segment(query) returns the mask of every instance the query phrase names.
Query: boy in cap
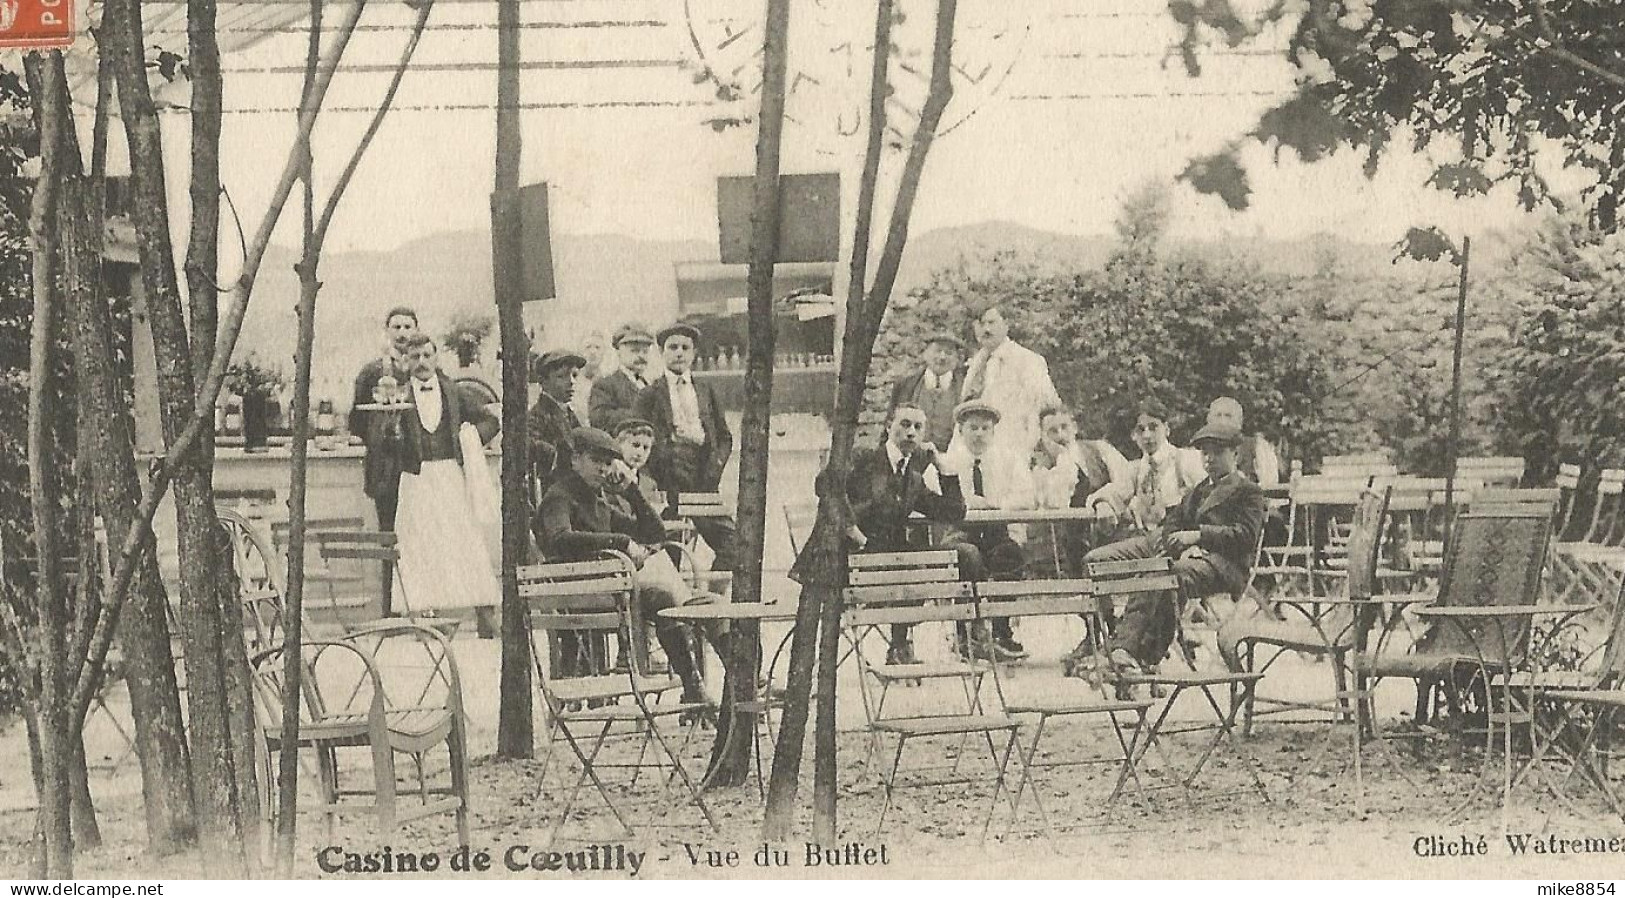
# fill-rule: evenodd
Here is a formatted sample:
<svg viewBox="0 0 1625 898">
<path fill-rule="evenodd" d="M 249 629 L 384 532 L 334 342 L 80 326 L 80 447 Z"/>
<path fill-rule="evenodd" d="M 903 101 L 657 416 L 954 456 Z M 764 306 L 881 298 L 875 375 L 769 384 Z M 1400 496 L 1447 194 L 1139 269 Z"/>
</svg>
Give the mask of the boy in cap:
<svg viewBox="0 0 1625 898">
<path fill-rule="evenodd" d="M 1178 616 L 1185 601 L 1214 593 L 1239 591 L 1245 584 L 1267 507 L 1260 487 L 1237 471 L 1236 462 L 1240 431 L 1232 428 L 1208 424 L 1192 440 L 1201 455 L 1206 477 L 1177 505 L 1168 511 L 1158 527 L 1145 534 L 1105 546 L 1088 553 L 1085 562 L 1116 561 L 1165 555 L 1174 559 L 1173 570 L 1179 585 L 1175 593 L 1134 595 L 1128 602 L 1110 642 L 1110 663 L 1120 671 L 1136 672 L 1160 664 L 1174 638 Z"/>
<path fill-rule="evenodd" d="M 921 408 L 927 415 L 926 441 L 945 448 L 951 442 L 955 425 L 953 414 L 964 386 L 966 370 L 963 364 L 964 343 L 950 332 L 942 331 L 928 336 L 922 355 L 924 364 L 922 368 L 898 380 L 892 390 L 887 416 L 900 405 L 908 404 Z"/>
<path fill-rule="evenodd" d="M 570 470 L 560 475 L 544 495 L 532 524 L 540 548 L 550 562 L 586 561 L 602 550 L 615 550 L 628 556 L 640 570 L 638 594 L 644 619 L 652 624 L 674 674 L 683 683 L 683 702 L 705 702 L 695 657 L 681 625 L 659 616 L 658 610 L 671 607 L 684 597 L 674 595 L 667 579 L 641 576 L 665 535 L 663 521 L 638 489 L 615 491 L 610 482 L 611 474 L 623 459 L 618 443 L 608 434 L 596 428 L 578 427 L 569 434 L 572 451 Z"/>
<path fill-rule="evenodd" d="M 611 342 L 616 352 L 619 366 L 616 371 L 595 381 L 591 387 L 589 407 L 589 423 L 593 426 L 615 435 L 621 421 L 636 416 L 635 408 L 639 395 L 649 385 L 648 370 L 653 337 L 646 328 L 634 323 L 626 323 L 616 330 Z"/>
<path fill-rule="evenodd" d="M 1035 492 L 1027 457 L 1006 450 L 994 441 L 1001 415 L 995 407 L 979 399 L 958 404 L 953 415 L 958 430 L 947 453 L 949 467 L 962 473 L 961 485 L 967 509 L 1029 509 L 1035 506 Z M 981 569 L 961 572 L 969 579 L 1019 580 L 1027 563 L 1018 539 L 1024 529 L 1021 525 L 992 524 L 963 525 L 963 539 L 978 549 Z M 1013 660 L 1028 656 L 1025 648 L 1014 639 L 1010 618 L 995 618 L 990 642 L 984 633 L 967 640 L 965 627 L 961 627 L 961 653 L 982 659 Z"/>
<path fill-rule="evenodd" d="M 538 357 L 533 364 L 533 380 L 539 384 L 540 391 L 529 412 L 530 462 L 532 473 L 532 496 L 536 501 L 545 494 L 551 482 L 571 465 L 569 434 L 582 425 L 571 406 L 585 359 L 579 354 L 564 350 L 551 350 Z"/>
<path fill-rule="evenodd" d="M 1244 420 L 1243 407 L 1237 399 L 1229 396 L 1222 396 L 1213 400 L 1207 411 L 1207 424 L 1232 428 L 1243 433 L 1238 450 L 1238 467 L 1241 472 L 1263 486 L 1272 486 L 1280 483 L 1280 460 L 1275 447 L 1261 434 L 1246 434 L 1243 426 Z"/>
</svg>

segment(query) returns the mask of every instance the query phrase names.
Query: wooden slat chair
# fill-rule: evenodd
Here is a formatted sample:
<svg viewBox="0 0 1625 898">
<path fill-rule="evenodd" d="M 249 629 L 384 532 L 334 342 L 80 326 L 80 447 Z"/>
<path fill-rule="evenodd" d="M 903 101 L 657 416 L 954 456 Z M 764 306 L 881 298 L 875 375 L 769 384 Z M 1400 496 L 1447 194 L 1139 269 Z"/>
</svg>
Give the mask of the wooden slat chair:
<svg viewBox="0 0 1625 898">
<path fill-rule="evenodd" d="M 1532 604 L 1538 594 L 1551 531 L 1550 514 L 1506 511 L 1496 514 L 1466 512 L 1457 516 L 1453 526 L 1435 606 L 1470 606 Z M 1462 626 L 1431 627 L 1404 653 L 1387 651 L 1396 622 L 1391 618 L 1384 626 L 1375 646 L 1355 653 L 1352 660 L 1356 675 L 1374 681 L 1392 677 L 1412 679 L 1419 685 L 1415 721 L 1425 723 L 1429 716 L 1429 696 L 1440 687 L 1452 711 L 1460 709 L 1462 674 L 1475 675 L 1484 661 Z M 1487 658 L 1492 669 L 1511 670 L 1519 658 Z M 1510 648 L 1517 654 L 1527 644 L 1527 629 L 1514 635 Z"/>
<path fill-rule="evenodd" d="M 295 745 L 282 742 L 284 647 L 276 643 L 251 658 L 255 711 L 263 747 L 263 812 L 269 822 L 274 811 L 277 769 L 274 757 L 279 751 L 308 749 L 314 752 L 319 773 L 317 781 L 331 839 L 338 814 L 366 812 L 376 816 L 381 836 L 398 836 L 400 824 L 436 813 L 454 812 L 460 842 L 468 843 L 468 758 L 465 715 L 459 672 L 447 638 L 438 631 L 400 620 L 363 627 L 342 640 L 310 640 L 302 643 L 300 722 Z M 365 748 L 371 759 L 372 789 L 348 788 L 341 778 L 338 749 Z M 415 773 L 418 802 L 403 804 L 396 758 L 405 754 Z M 426 765 L 429 754 L 445 747 L 448 781 L 432 783 Z M 345 800 L 368 795 L 372 801 L 361 804 Z"/>
<path fill-rule="evenodd" d="M 1559 542 L 1555 548 L 1562 568 L 1574 578 L 1573 590 L 1565 590 L 1599 597 L 1609 595 L 1625 566 L 1625 469 L 1604 469 L 1599 474 L 1590 528 L 1579 542 Z"/>
<path fill-rule="evenodd" d="M 1189 794 L 1192 785 L 1221 743 L 1228 741 L 1234 751 L 1240 755 L 1260 796 L 1268 801 L 1269 797 L 1257 770 L 1258 762 L 1235 736 L 1237 714 L 1265 674 L 1256 672 L 1202 671 L 1194 670 L 1155 671 L 1133 674 L 1116 674 L 1115 680 L 1120 690 L 1126 691 L 1138 687 L 1148 687 L 1155 693 L 1167 690 L 1166 700 L 1147 730 L 1134 762 L 1138 764 L 1161 737 L 1186 730 L 1164 730 L 1163 726 L 1179 697 L 1187 691 L 1200 691 L 1214 716 L 1215 724 L 1186 728 L 1190 730 L 1211 730 L 1213 735 L 1196 762 L 1177 784 Z M 1085 566 L 1085 574 L 1094 584 L 1094 593 L 1116 598 L 1148 593 L 1167 593 L 1179 590 L 1179 584 L 1168 557 L 1090 563 Z M 1223 688 L 1227 693 L 1228 708 L 1219 701 L 1213 690 Z"/>
<path fill-rule="evenodd" d="M 395 570 L 391 607 L 383 610 L 389 619 L 403 617 L 444 632 L 449 639 L 453 636 L 459 623 L 457 619 L 437 617 L 432 612 L 420 613 L 414 611 L 406 584 L 398 575 L 400 559 L 397 534 L 385 531 L 331 529 L 309 531 L 308 539 L 328 564 L 349 562 L 376 563 L 383 570 Z M 350 632 L 358 626 L 347 620 L 347 609 L 372 607 L 370 598 L 361 602 L 341 602 L 335 597 L 330 606 L 333 615 L 341 627 Z"/>
<path fill-rule="evenodd" d="M 1022 751 L 1022 775 L 1012 802 L 1012 815 L 1016 813 L 1034 770 L 1098 764 L 1117 764 L 1117 776 L 1105 807 L 1112 807 L 1130 779 L 1143 791 L 1135 763 L 1152 700 L 1106 700 L 1088 684 L 1069 677 L 1058 684 L 1046 681 L 1042 690 L 1016 695 L 1000 662 L 993 661 L 992 670 L 996 694 L 1006 714 L 1017 717 L 1037 717 L 1030 742 Z M 1098 632 L 1099 605 L 1093 581 L 1079 577 L 1019 581 L 982 581 L 973 583 L 977 617 L 985 622 L 1020 617 L 1081 616 L 1092 621 L 1091 632 Z M 1038 760 L 1046 728 L 1053 718 L 1102 716 L 1109 721 L 1121 752 L 1115 756 Z M 1048 832 L 1049 818 L 1039 797 L 1042 785 L 1035 785 L 1033 797 Z"/>
<path fill-rule="evenodd" d="M 1625 711 L 1625 580 L 1622 580 L 1611 607 L 1606 641 L 1602 647 L 1600 665 L 1588 674 L 1593 681 L 1589 687 L 1571 689 L 1548 685 L 1542 700 L 1556 710 L 1543 743 L 1537 740 L 1537 749 L 1528 766 L 1532 768 L 1542 762 L 1547 753 L 1556 752 L 1568 763 L 1570 770 L 1556 787 L 1561 798 L 1567 783 L 1578 773 L 1593 785 L 1613 812 L 1625 820 L 1625 809 L 1609 775 L 1609 738 L 1617 734 L 1621 711 Z"/>
<path fill-rule="evenodd" d="M 1235 620 L 1219 631 L 1221 656 L 1233 671 L 1264 673 L 1289 650 L 1329 660 L 1333 681 L 1332 699 L 1306 701 L 1251 694 L 1243 709 L 1243 734 L 1250 734 L 1255 715 L 1300 710 L 1335 711 L 1339 718 L 1353 715 L 1348 700 L 1348 656 L 1356 646 L 1356 628 L 1361 616 L 1352 605 L 1325 602 L 1323 596 L 1281 600 L 1279 605 L 1294 612 L 1287 621 L 1258 617 Z M 1369 599 L 1377 588 L 1376 571 L 1392 487 L 1366 490 L 1356 508 L 1345 577 L 1337 594 L 1343 597 Z M 1270 649 L 1270 654 L 1260 662 L 1258 648 Z M 1269 710 L 1257 711 L 1257 704 L 1267 705 Z"/>
<path fill-rule="evenodd" d="M 1490 486 L 1500 486 L 1515 487 L 1522 481 L 1526 465 L 1524 457 L 1504 456 L 1470 457 L 1458 458 L 1456 466 L 1457 479 L 1476 480 Z"/>
<path fill-rule="evenodd" d="M 966 699 L 965 713 L 974 715 L 982 712 L 981 689 L 989 668 L 984 661 L 959 659 L 905 664 L 871 663 L 863 645 L 868 637 L 880 631 L 883 625 L 915 623 L 901 606 L 969 599 L 970 594 L 961 580 L 956 550 L 930 550 L 892 553 L 850 554 L 848 560 L 847 616 L 843 618 L 846 637 L 860 664 L 860 693 L 870 729 L 885 716 L 885 704 L 891 688 L 901 684 L 916 684 L 932 680 L 957 680 Z M 959 608 L 944 612 L 950 616 L 931 620 L 970 620 L 975 612 L 967 600 Z"/>
<path fill-rule="evenodd" d="M 1557 521 L 1554 527 L 1554 544 L 1551 559 L 1554 577 L 1553 587 L 1560 601 L 1566 601 L 1578 590 L 1586 583 L 1575 569 L 1568 553 L 1568 547 L 1573 545 L 1570 535 L 1571 526 L 1577 521 L 1575 514 L 1579 497 L 1578 490 L 1582 472 L 1579 465 L 1571 463 L 1561 463 L 1554 481 L 1554 486 L 1560 491 L 1561 499 Z"/>
<path fill-rule="evenodd" d="M 863 637 L 880 627 L 895 624 L 917 626 L 968 623 L 976 618 L 971 584 L 958 579 L 957 552 L 949 550 L 852 555 L 849 559 L 849 585 L 843 592 L 842 626 L 854 647 L 863 680 L 876 679 L 882 694 L 872 704 L 865 689 L 865 710 L 872 736 L 870 753 L 889 735 L 898 741 L 890 767 L 882 772 L 885 799 L 873 833 L 878 838 L 899 788 L 971 784 L 976 778 L 958 775 L 959 752 L 948 777 L 900 782 L 903 756 L 911 739 L 953 737 L 960 741 L 979 736 L 985 741 L 993 768 L 994 789 L 983 831 L 984 838 L 1000 798 L 1006 794 L 1005 781 L 1008 763 L 1017 746 L 1018 721 L 1006 714 L 986 712 L 980 696 L 981 679 L 990 671 L 987 663 L 873 665 L 862 648 Z M 886 691 L 896 681 L 957 678 L 964 688 L 967 706 L 962 713 L 943 708 L 901 716 L 883 716 Z M 1004 740 L 1002 758 L 994 737 Z"/>
<path fill-rule="evenodd" d="M 548 717 L 549 761 L 555 734 L 563 736 L 582 769 L 564 802 L 549 839 L 556 837 L 568 819 L 583 786 L 590 782 L 628 836 L 636 834 L 599 774 L 600 770 L 633 769 L 632 788 L 641 769 L 670 767 L 713 831 L 717 828 L 715 820 L 691 778 L 658 723 L 708 707 L 698 703 L 661 703 L 660 697 L 681 685 L 674 677 L 650 673 L 634 563 L 622 553 L 606 552 L 600 560 L 522 566 L 519 570 L 520 592 L 526 604 L 537 690 Z M 618 640 L 629 658 L 625 673 L 586 677 L 557 677 L 549 668 L 550 651 L 542 636 L 567 632 L 575 634 L 578 641 Z M 639 737 L 637 759 L 631 763 L 601 761 L 600 756 L 609 740 L 626 736 Z M 659 752 L 650 762 L 644 761 L 651 746 Z M 589 737 L 578 735 L 578 730 L 596 731 Z"/>
</svg>

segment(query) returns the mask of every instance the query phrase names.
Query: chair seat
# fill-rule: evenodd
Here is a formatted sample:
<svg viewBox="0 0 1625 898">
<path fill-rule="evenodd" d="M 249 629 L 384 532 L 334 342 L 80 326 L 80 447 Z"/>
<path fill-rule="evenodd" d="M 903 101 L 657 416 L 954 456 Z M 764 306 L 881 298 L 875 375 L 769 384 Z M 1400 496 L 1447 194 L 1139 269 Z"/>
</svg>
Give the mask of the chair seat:
<svg viewBox="0 0 1625 898">
<path fill-rule="evenodd" d="M 1328 652 L 1327 636 L 1334 640 L 1333 648 L 1346 648 L 1352 645 L 1351 628 L 1333 623 L 1325 627 L 1325 635 L 1302 619 L 1282 621 L 1255 617 L 1221 627 L 1219 635 L 1220 642 L 1233 644 L 1262 643 L 1303 651 Z"/>
<path fill-rule="evenodd" d="M 384 711 L 385 727 L 392 740 L 397 737 L 415 741 L 436 740 L 445 736 L 449 731 L 453 721 L 452 713 L 446 708 L 415 708 Z M 299 736 L 300 742 L 343 742 L 352 740 L 367 741 L 368 731 L 368 713 L 364 712 L 325 715 L 317 720 L 301 722 Z M 272 742 L 280 741 L 280 729 L 276 727 L 263 728 L 266 736 Z"/>
<path fill-rule="evenodd" d="M 1255 683 L 1264 678 L 1264 673 L 1258 673 L 1211 671 L 1182 671 L 1169 673 L 1152 673 L 1121 676 L 1121 682 L 1131 684 L 1157 684 L 1187 687 L 1201 687 L 1213 685 Z"/>
<path fill-rule="evenodd" d="M 1009 715 L 963 715 L 957 716 L 893 719 L 874 721 L 873 728 L 879 731 L 896 733 L 908 736 L 920 736 L 983 732 L 1017 728 L 1018 723 Z"/>
<path fill-rule="evenodd" d="M 708 703 L 698 702 L 680 702 L 671 704 L 650 704 L 641 709 L 636 703 L 604 705 L 597 707 L 565 712 L 558 717 L 562 721 L 637 721 L 655 717 L 664 717 L 714 707 Z"/>
<path fill-rule="evenodd" d="M 1072 698 L 1065 696 L 1041 696 L 1014 702 L 1006 701 L 1005 708 L 1010 715 L 1034 713 L 1049 716 L 1136 711 L 1143 711 L 1154 705 L 1153 701 L 1116 701 L 1090 700 L 1086 698 Z"/>
<path fill-rule="evenodd" d="M 927 679 L 977 675 L 988 672 L 988 667 L 985 663 L 971 662 L 922 662 L 922 663 L 878 665 L 870 669 L 872 674 L 882 681 L 908 679 Z"/>
<path fill-rule="evenodd" d="M 1603 705 L 1615 708 L 1625 708 L 1625 691 L 1619 690 L 1578 690 L 1576 691 L 1562 691 L 1547 697 L 1564 702 Z"/>
<path fill-rule="evenodd" d="M 585 677 L 550 679 L 547 685 L 548 691 L 560 701 L 573 702 L 629 696 L 633 691 L 633 683 L 625 674 L 610 674 Z M 657 694 L 681 687 L 681 682 L 675 677 L 639 677 L 636 684 L 637 690 L 647 694 Z"/>
<path fill-rule="evenodd" d="M 1569 690 L 1590 690 L 1597 686 L 1600 674 L 1592 672 L 1576 670 L 1551 670 L 1534 672 L 1524 671 L 1516 671 L 1509 674 L 1498 675 L 1493 678 L 1493 685 L 1517 688 L 1531 688 Z"/>
</svg>

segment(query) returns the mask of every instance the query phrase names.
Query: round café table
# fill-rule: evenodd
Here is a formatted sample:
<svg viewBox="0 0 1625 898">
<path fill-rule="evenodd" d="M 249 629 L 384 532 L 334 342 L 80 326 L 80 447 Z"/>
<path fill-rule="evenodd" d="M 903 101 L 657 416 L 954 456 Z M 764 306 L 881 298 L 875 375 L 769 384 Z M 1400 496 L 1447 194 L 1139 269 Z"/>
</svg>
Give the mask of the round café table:
<svg viewBox="0 0 1625 898">
<path fill-rule="evenodd" d="M 753 602 L 695 602 L 660 610 L 657 614 L 666 619 L 695 624 L 731 622 L 757 624 L 752 629 L 759 640 L 761 632 L 760 624 L 764 622 L 794 622 L 797 614 L 797 604 L 788 602 L 759 603 Z M 772 703 L 769 697 L 763 696 L 750 701 L 733 703 L 732 707 L 737 711 L 758 714 L 765 720 L 771 709 Z M 761 732 L 758 728 L 753 734 L 757 749 L 753 752 L 758 790 L 765 799 L 765 781 L 762 770 Z M 779 657 L 794 631 L 793 625 L 781 641 L 767 669 L 767 683 L 771 686 L 773 670 Z M 713 763 L 702 779 L 700 787 L 703 791 L 714 781 L 716 770 Z"/>
<path fill-rule="evenodd" d="M 1545 639 L 1553 637 L 1568 619 L 1596 608 L 1595 604 L 1575 605 L 1522 604 L 1482 606 L 1424 606 L 1414 611 L 1420 619 L 1450 624 L 1459 630 L 1472 647 L 1485 688 L 1487 706 L 1484 766 L 1478 781 L 1448 819 L 1457 818 L 1484 791 L 1498 729 L 1503 750 L 1500 807 L 1504 831 L 1509 824 L 1509 805 L 1516 782 L 1522 778 L 1524 770 L 1513 771 L 1512 728 L 1526 723 L 1530 726 L 1531 759 L 1541 757 L 1536 743 L 1540 733 L 1535 721 L 1540 682 L 1538 676 L 1530 676 L 1525 703 L 1521 707 L 1516 703 L 1511 678 L 1514 668 L 1527 666 L 1531 658 L 1540 656 L 1541 645 L 1533 643 L 1533 619 L 1538 616 L 1555 616 L 1561 619 Z M 1506 677 L 1499 702 L 1495 699 L 1494 675 L 1498 672 Z M 1522 653 L 1514 651 L 1521 640 L 1526 644 Z M 1520 628 L 1529 631 L 1520 640 Z"/>
</svg>

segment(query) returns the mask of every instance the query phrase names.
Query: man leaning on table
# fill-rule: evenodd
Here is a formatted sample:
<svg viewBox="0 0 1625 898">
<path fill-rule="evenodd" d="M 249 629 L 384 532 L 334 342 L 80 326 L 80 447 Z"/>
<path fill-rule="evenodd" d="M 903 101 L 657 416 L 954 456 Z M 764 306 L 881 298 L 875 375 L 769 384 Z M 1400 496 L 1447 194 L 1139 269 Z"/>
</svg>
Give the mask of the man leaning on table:
<svg viewBox="0 0 1625 898">
<path fill-rule="evenodd" d="M 1179 504 L 1169 509 L 1159 525 L 1145 534 L 1098 548 L 1086 556 L 1087 563 L 1170 556 L 1179 589 L 1170 593 L 1139 594 L 1130 599 L 1110 641 L 1111 666 L 1120 672 L 1136 672 L 1155 667 L 1165 657 L 1175 635 L 1177 618 L 1185 601 L 1214 593 L 1239 590 L 1245 584 L 1266 510 L 1265 496 L 1257 485 L 1236 469 L 1239 429 L 1208 424 L 1191 441 L 1200 452 L 1206 476 Z"/>
</svg>

